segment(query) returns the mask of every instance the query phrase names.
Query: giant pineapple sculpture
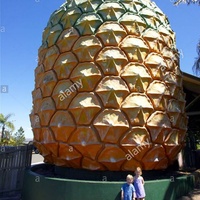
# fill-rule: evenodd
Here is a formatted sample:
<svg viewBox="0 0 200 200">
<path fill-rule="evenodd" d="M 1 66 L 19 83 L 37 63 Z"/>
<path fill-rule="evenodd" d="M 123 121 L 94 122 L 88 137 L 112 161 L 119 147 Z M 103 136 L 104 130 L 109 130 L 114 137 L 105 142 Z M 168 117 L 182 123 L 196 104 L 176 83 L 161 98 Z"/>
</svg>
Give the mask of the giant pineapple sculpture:
<svg viewBox="0 0 200 200">
<path fill-rule="evenodd" d="M 182 78 L 179 67 L 179 54 L 175 45 L 175 33 L 171 30 L 168 20 L 161 10 L 152 2 L 148 0 L 68 0 L 56 11 L 52 15 L 43 33 L 42 45 L 39 50 L 39 61 L 35 73 L 35 88 L 33 92 L 33 110 L 30 116 L 34 135 L 35 144 L 44 157 L 46 162 L 61 166 L 94 170 L 127 171 L 139 166 L 146 170 L 167 168 L 176 158 L 177 154 L 183 147 L 187 124 L 187 118 L 184 112 L 185 103 L 182 85 Z"/>
</svg>

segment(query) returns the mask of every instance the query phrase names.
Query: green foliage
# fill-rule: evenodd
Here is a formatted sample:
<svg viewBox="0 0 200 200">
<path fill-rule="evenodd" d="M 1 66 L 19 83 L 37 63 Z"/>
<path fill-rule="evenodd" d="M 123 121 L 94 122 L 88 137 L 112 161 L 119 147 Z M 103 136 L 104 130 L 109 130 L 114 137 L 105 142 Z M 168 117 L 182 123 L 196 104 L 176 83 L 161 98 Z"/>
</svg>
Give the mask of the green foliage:
<svg viewBox="0 0 200 200">
<path fill-rule="evenodd" d="M 200 40 L 197 46 L 197 49 L 198 57 L 197 57 L 193 66 L 193 71 L 197 74 L 195 75 L 200 76 Z M 175 0 L 174 5 L 178 5 L 182 3 L 188 4 L 188 5 L 192 4 L 196 4 L 200 6 L 200 0 Z"/>
<path fill-rule="evenodd" d="M 0 114 L 0 125 L 3 126 L 4 125 L 5 126 L 13 131 L 15 128 L 13 123 L 7 120 L 13 115 L 11 114 L 9 114 L 5 116 L 1 113 Z"/>
<path fill-rule="evenodd" d="M 15 131 L 14 130 L 15 128 L 13 123 L 10 121 L 8 121 L 9 119 L 12 115 L 13 114 L 9 114 L 5 116 L 1 113 L 0 114 L 0 118 L 1 134 L 1 141 L 2 143 L 5 137 L 6 131 L 9 132 Z"/>
<path fill-rule="evenodd" d="M 0 142 L 0 146 L 17 146 L 15 140 L 11 137 L 10 139 L 5 138 L 1 141 L 3 142 Z"/>
<path fill-rule="evenodd" d="M 192 143 L 194 143 L 195 147 L 194 149 L 196 149 L 200 147 L 200 127 L 199 118 L 194 117 L 192 118 L 191 116 L 188 124 L 188 129 L 187 134 L 188 132 L 188 137 L 192 139 Z"/>
<path fill-rule="evenodd" d="M 6 145 L 13 146 L 22 145 L 25 141 L 25 137 L 23 128 L 21 126 L 19 129 L 13 136 L 12 132 L 13 132 L 15 128 L 13 123 L 10 121 L 9 120 L 12 115 L 13 114 L 9 114 L 5 116 L 1 113 L 0 114 L 0 122 L 1 132 L 0 145 Z"/>
<path fill-rule="evenodd" d="M 200 0 L 177 0 L 173 3 L 176 5 L 178 5 L 182 3 L 189 4 L 196 4 L 200 5 Z"/>
<path fill-rule="evenodd" d="M 200 76 L 200 40 L 197 46 L 197 49 L 198 57 L 197 57 L 193 67 L 194 72 L 198 75 Z"/>
<path fill-rule="evenodd" d="M 20 127 L 17 132 L 16 132 L 12 138 L 15 142 L 15 145 L 20 145 L 24 143 L 25 141 L 24 129 L 21 127 Z"/>
<path fill-rule="evenodd" d="M 25 141 L 24 129 L 21 126 L 16 133 L 15 132 L 13 136 L 12 133 L 8 131 L 5 131 L 4 137 L 2 141 L 1 140 L 0 145 L 4 145 L 13 146 L 23 145 Z"/>
</svg>

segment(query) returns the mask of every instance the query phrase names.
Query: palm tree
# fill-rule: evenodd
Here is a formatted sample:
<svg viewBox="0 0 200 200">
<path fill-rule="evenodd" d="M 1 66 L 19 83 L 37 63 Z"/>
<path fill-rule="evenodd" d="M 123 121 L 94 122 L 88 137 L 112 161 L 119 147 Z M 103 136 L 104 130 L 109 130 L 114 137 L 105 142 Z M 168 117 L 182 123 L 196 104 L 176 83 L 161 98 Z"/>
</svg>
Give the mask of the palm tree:
<svg viewBox="0 0 200 200">
<path fill-rule="evenodd" d="M 196 74 L 200 76 L 200 40 L 197 46 L 197 49 L 198 57 L 197 57 L 193 67 L 193 71 L 194 70 Z"/>
<path fill-rule="evenodd" d="M 15 128 L 14 129 L 14 124 L 10 121 L 8 121 L 9 119 L 12 115 L 13 114 L 9 114 L 5 116 L 2 114 L 0 114 L 0 126 L 2 126 L 1 143 L 2 141 L 3 143 L 3 140 L 6 127 L 7 128 L 11 129 L 12 132 Z"/>
<path fill-rule="evenodd" d="M 200 5 L 200 0 L 177 0 L 173 3 L 176 5 L 180 4 L 181 3 L 192 4 L 196 4 Z"/>
<path fill-rule="evenodd" d="M 195 62 L 193 66 L 193 69 L 197 76 L 199 75 L 200 77 L 200 40 L 197 46 L 197 49 L 198 57 L 197 57 Z M 198 4 L 200 7 L 200 0 L 175 0 L 174 4 L 177 5 L 179 5 L 181 3 L 185 3 L 189 5 L 190 4 Z"/>
</svg>

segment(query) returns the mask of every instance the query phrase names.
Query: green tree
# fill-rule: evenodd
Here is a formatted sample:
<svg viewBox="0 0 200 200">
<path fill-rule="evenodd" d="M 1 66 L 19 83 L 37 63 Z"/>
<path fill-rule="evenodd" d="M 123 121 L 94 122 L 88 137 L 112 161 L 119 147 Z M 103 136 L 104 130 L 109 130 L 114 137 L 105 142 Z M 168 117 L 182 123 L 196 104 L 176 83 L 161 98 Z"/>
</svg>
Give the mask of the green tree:
<svg viewBox="0 0 200 200">
<path fill-rule="evenodd" d="M 200 0 L 175 0 L 174 4 L 177 5 L 179 5 L 181 3 L 192 4 L 196 4 L 200 5 Z"/>
<path fill-rule="evenodd" d="M 197 57 L 193 66 L 193 70 L 196 74 L 196 75 L 200 76 L 200 40 L 197 46 L 197 49 L 198 57 Z M 200 6 L 200 0 L 175 0 L 174 4 L 177 5 L 182 4 L 180 3 L 185 3 L 189 5 L 190 4 L 196 4 Z"/>
<path fill-rule="evenodd" d="M 198 57 L 197 57 L 193 67 L 194 72 L 199 76 L 200 76 L 200 40 L 197 46 L 197 49 Z"/>
<path fill-rule="evenodd" d="M 9 122 L 9 118 L 13 115 L 11 114 L 9 114 L 5 116 L 1 113 L 0 116 L 0 125 L 2 129 L 1 130 L 1 142 L 3 142 L 4 136 L 6 129 L 11 129 L 9 130 L 14 131 L 15 127 L 14 129 L 14 125 L 10 120 Z"/>
<path fill-rule="evenodd" d="M 15 142 L 14 141 L 15 144 L 13 145 L 20 145 L 24 143 L 25 141 L 25 139 L 24 130 L 21 126 L 15 134 L 14 133 L 13 139 Z"/>
</svg>

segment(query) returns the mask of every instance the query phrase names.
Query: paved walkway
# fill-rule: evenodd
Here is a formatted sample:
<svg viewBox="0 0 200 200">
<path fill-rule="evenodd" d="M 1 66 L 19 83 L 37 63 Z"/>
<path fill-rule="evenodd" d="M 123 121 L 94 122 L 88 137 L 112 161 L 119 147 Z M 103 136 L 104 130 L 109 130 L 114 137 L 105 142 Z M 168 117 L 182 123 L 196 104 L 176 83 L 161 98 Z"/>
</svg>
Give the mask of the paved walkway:
<svg viewBox="0 0 200 200">
<path fill-rule="evenodd" d="M 191 192 L 188 196 L 184 196 L 180 199 L 178 200 L 200 200 L 200 189 L 193 189 L 195 190 Z"/>
<path fill-rule="evenodd" d="M 39 154 L 37 154 L 33 153 L 32 155 L 32 159 L 31 163 L 32 165 L 35 164 L 39 164 L 43 162 L 44 158 Z"/>
<path fill-rule="evenodd" d="M 195 179 L 196 187 L 193 191 L 188 194 L 188 196 L 184 196 L 178 200 L 200 200 L 200 169 L 196 170 L 193 174 L 195 175 Z"/>
</svg>

